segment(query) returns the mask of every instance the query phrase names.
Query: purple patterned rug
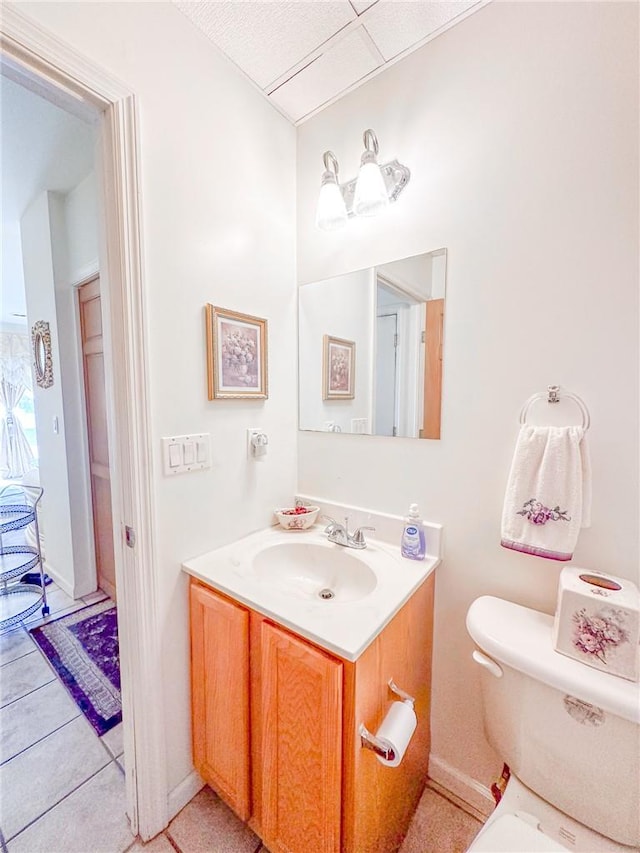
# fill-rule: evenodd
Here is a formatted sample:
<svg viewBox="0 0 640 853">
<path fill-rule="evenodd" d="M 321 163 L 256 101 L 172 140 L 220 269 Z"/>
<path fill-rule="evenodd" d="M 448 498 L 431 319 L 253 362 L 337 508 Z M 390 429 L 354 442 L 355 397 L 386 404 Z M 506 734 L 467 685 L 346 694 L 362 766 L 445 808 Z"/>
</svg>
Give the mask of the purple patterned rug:
<svg viewBox="0 0 640 853">
<path fill-rule="evenodd" d="M 100 736 L 115 726 L 122 720 L 117 616 L 116 605 L 110 599 L 91 605 L 31 630 L 31 634 L 52 665 L 79 708 Z"/>
</svg>

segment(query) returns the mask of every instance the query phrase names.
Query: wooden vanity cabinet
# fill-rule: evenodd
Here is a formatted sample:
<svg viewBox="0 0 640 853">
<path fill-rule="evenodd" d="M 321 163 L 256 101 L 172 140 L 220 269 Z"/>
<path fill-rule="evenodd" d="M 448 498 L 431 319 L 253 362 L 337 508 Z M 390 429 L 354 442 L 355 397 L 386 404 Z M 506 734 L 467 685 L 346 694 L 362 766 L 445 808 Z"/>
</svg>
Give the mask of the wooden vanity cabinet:
<svg viewBox="0 0 640 853">
<path fill-rule="evenodd" d="M 203 779 L 214 788 L 243 821 L 247 821 L 251 814 L 250 805 L 249 611 L 239 605 L 196 583 L 192 583 L 190 589 L 191 631 L 193 763 Z"/>
<path fill-rule="evenodd" d="M 434 579 L 432 574 L 355 662 L 344 661 L 193 579 L 191 583 L 193 727 L 194 762 L 203 779 L 257 832 L 272 853 L 392 853 L 399 848 L 426 781 L 430 742 L 429 730 L 433 596 Z M 390 769 L 379 762 L 373 752 L 361 748 L 358 727 L 361 721 L 374 733 L 395 698 L 387 686 L 390 678 L 416 698 L 417 729 L 399 767 Z"/>
</svg>

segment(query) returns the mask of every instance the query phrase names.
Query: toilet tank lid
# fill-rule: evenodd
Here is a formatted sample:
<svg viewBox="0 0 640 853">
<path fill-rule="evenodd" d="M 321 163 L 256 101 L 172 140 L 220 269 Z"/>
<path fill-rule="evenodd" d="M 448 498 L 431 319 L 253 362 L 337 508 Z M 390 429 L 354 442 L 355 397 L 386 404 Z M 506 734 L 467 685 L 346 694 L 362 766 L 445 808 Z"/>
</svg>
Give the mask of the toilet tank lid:
<svg viewBox="0 0 640 853">
<path fill-rule="evenodd" d="M 492 658 L 550 686 L 610 712 L 634 723 L 640 723 L 640 684 L 598 670 L 555 651 L 552 637 L 553 617 L 520 605 L 491 596 L 482 596 L 474 601 L 468 610 L 466 622 L 468 632 L 479 647 Z"/>
</svg>

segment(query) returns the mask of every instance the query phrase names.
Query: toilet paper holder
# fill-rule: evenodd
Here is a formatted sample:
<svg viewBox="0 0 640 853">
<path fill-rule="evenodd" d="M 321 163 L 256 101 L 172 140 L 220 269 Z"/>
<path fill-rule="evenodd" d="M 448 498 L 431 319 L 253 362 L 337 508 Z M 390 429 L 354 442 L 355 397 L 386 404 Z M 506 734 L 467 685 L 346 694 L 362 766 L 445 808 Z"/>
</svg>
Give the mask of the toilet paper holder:
<svg viewBox="0 0 640 853">
<path fill-rule="evenodd" d="M 361 739 L 361 747 L 371 750 L 378 755 L 388 761 L 393 761 L 396 757 L 395 752 L 392 746 L 379 738 L 367 729 L 364 723 L 360 723 L 358 731 Z M 415 699 L 396 685 L 392 678 L 388 682 L 389 689 L 404 702 L 409 703 L 413 707 Z"/>
</svg>

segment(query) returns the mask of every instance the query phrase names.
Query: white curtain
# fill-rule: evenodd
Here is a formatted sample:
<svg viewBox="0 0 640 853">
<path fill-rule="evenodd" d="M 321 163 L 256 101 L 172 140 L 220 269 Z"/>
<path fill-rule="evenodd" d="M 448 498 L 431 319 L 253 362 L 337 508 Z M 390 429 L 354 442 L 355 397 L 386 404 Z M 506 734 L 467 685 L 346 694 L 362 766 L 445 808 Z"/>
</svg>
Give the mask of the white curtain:
<svg viewBox="0 0 640 853">
<path fill-rule="evenodd" d="M 26 389 L 32 387 L 31 354 L 28 335 L 0 333 L 0 403 L 3 409 L 2 419 L 0 425 L 0 474 L 7 479 L 18 478 L 36 466 L 36 462 L 21 424 L 14 413 Z"/>
</svg>

